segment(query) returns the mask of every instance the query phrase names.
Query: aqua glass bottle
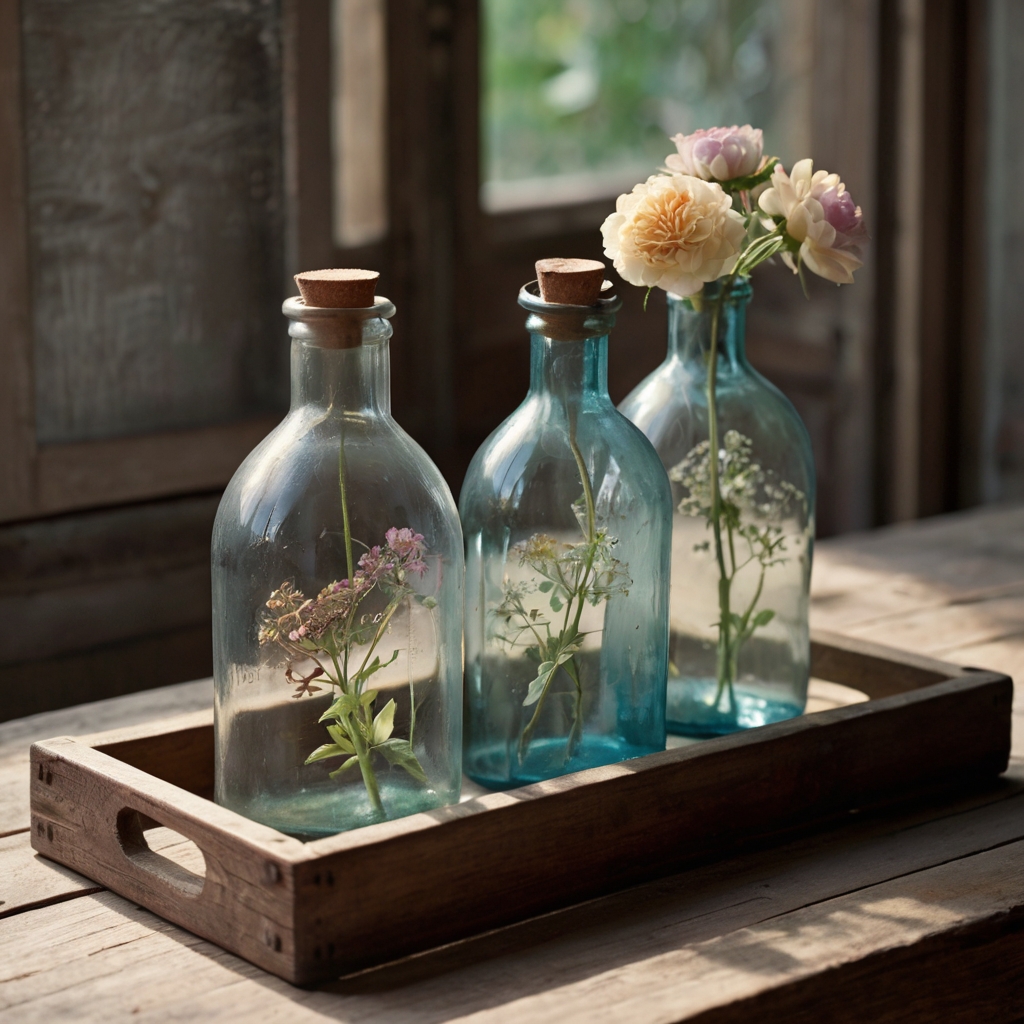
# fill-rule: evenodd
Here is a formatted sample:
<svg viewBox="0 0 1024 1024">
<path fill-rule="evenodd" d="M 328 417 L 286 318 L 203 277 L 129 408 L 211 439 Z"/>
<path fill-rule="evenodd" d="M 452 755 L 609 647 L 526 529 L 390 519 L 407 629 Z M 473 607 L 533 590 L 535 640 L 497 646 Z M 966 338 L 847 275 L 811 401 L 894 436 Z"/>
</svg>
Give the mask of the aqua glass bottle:
<svg viewBox="0 0 1024 1024">
<path fill-rule="evenodd" d="M 286 833 L 309 839 L 455 802 L 461 787 L 463 544 L 455 503 L 437 467 L 391 416 L 389 342 L 394 305 L 372 293 L 372 282 L 363 307 L 339 308 L 290 299 L 283 306 L 291 325 L 292 407 L 281 424 L 248 456 L 228 485 L 217 513 L 212 545 L 217 802 Z"/>
<path fill-rule="evenodd" d="M 668 295 L 669 341 L 667 359 L 624 400 L 620 408 L 653 442 L 672 480 L 674 505 L 668 715 L 668 731 L 690 736 L 712 736 L 779 721 L 801 714 L 805 706 L 809 673 L 808 606 L 814 531 L 815 473 L 808 432 L 790 401 L 747 362 L 744 345 L 746 309 L 752 294 L 748 278 L 737 278 L 723 297 L 719 282 L 708 284 L 695 300 Z M 721 505 L 716 532 L 710 476 L 708 378 L 712 332 L 717 318 L 715 386 Z"/>
<path fill-rule="evenodd" d="M 459 499 L 467 552 L 465 733 L 464 762 L 466 775 L 487 788 L 508 788 L 664 749 L 671 495 L 664 469 L 649 442 L 613 405 L 607 391 L 607 339 L 621 300 L 593 295 L 594 304 L 563 304 L 541 299 L 536 281 L 522 288 L 518 301 L 528 312 L 531 352 L 531 385 L 523 402 L 474 455 Z"/>
</svg>

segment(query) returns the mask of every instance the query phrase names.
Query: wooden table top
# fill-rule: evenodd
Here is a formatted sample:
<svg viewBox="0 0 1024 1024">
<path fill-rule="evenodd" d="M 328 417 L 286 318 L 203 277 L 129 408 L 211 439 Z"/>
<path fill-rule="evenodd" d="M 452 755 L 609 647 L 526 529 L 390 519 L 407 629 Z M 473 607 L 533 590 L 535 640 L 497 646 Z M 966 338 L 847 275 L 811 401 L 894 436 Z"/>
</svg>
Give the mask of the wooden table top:
<svg viewBox="0 0 1024 1024">
<path fill-rule="evenodd" d="M 28 744 L 36 738 L 99 731 L 209 707 L 212 683 L 203 680 L 0 724 L 0 1018 L 5 1022 L 42 1020 L 395 1021 L 633 1022 L 973 1020 L 1012 1021 L 1024 1017 L 1024 698 L 1015 700 L 1013 756 L 1007 776 L 987 789 L 863 815 L 773 847 L 719 862 L 312 990 L 297 989 L 31 852 L 28 835 Z M 815 555 L 812 625 L 958 662 L 1024 676 L 1024 506 L 996 507 L 823 542 Z M 816 690 L 819 707 L 831 697 L 827 687 Z"/>
</svg>

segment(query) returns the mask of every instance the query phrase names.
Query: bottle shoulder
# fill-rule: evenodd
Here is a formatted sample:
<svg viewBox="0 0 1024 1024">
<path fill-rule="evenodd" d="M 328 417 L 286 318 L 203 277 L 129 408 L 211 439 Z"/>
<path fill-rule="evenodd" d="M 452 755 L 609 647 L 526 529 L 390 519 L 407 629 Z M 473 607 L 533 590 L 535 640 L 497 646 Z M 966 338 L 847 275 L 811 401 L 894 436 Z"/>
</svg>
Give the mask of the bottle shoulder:
<svg viewBox="0 0 1024 1024">
<path fill-rule="evenodd" d="M 250 453 L 233 476 L 222 498 L 215 523 L 214 540 L 228 532 L 247 534 L 281 528 L 289 519 L 334 520 L 340 512 L 339 479 L 341 440 L 344 432 L 344 470 L 351 509 L 365 518 L 376 508 L 385 517 L 401 511 L 414 518 L 427 517 L 439 528 L 458 531 L 458 514 L 452 494 L 440 471 L 420 445 L 390 417 L 332 419 L 298 409 L 289 415 Z M 388 522 L 386 526 L 412 524 Z"/>
<path fill-rule="evenodd" d="M 568 422 L 564 417 L 545 416 L 545 403 L 523 404 L 495 430 L 478 450 L 471 462 L 465 478 L 459 504 L 465 518 L 476 504 L 509 500 L 529 489 L 550 488 L 557 477 L 577 482 L 579 473 L 569 440 Z M 645 495 L 654 503 L 661 501 L 670 506 L 670 487 L 658 454 L 643 433 L 608 401 L 601 407 L 580 410 L 576 423 L 576 443 L 591 472 L 603 476 L 614 475 L 616 486 Z"/>
</svg>

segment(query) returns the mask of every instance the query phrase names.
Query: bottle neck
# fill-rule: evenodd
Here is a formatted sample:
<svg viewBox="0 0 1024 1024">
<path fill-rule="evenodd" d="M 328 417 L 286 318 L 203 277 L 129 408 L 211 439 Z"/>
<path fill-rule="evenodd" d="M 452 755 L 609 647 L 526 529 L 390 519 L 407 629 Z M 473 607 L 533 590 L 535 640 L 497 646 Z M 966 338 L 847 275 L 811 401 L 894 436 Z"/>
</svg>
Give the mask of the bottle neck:
<svg viewBox="0 0 1024 1024">
<path fill-rule="evenodd" d="M 748 368 L 745 350 L 745 325 L 746 311 L 752 292 L 749 281 L 739 278 L 733 285 L 728 294 L 722 297 L 720 284 L 716 281 L 705 285 L 702 295 L 694 299 L 668 294 L 668 359 L 675 358 L 706 372 L 712 339 L 712 333 L 717 319 L 718 373 L 742 372 Z"/>
<path fill-rule="evenodd" d="M 314 405 L 329 408 L 339 413 L 352 412 L 374 415 L 391 415 L 389 342 L 386 337 L 351 348 L 325 348 L 305 339 L 293 339 L 291 353 L 291 409 L 306 405 Z"/>
<path fill-rule="evenodd" d="M 337 413 L 354 412 L 365 414 L 390 415 L 390 373 L 389 340 L 393 332 L 388 319 L 395 313 L 393 303 L 378 295 L 373 306 L 362 309 L 338 309 L 307 307 L 298 297 L 285 300 L 283 311 L 290 321 L 289 333 L 292 338 L 291 361 L 291 405 L 293 410 L 303 405 L 316 405 Z"/>
<path fill-rule="evenodd" d="M 607 368 L 608 334 L 575 341 L 556 340 L 538 333 L 531 333 L 531 370 L 530 393 L 536 395 L 548 394 L 570 403 L 579 403 L 587 399 L 611 401 L 608 395 Z"/>
</svg>

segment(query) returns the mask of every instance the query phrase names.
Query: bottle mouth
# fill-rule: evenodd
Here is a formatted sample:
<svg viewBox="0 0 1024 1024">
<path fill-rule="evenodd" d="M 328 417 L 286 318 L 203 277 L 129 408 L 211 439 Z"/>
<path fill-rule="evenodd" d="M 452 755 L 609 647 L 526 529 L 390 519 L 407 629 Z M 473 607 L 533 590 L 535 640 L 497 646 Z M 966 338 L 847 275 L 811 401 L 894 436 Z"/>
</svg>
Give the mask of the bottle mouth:
<svg viewBox="0 0 1024 1024">
<path fill-rule="evenodd" d="M 285 300 L 282 306 L 283 313 L 290 320 L 288 332 L 291 338 L 323 349 L 352 349 L 383 342 L 392 335 L 392 327 L 388 321 L 397 312 L 394 304 L 386 297 L 376 296 L 373 306 L 348 308 L 317 307 L 307 305 L 301 297 L 295 296 Z"/>
<path fill-rule="evenodd" d="M 590 305 L 576 305 L 547 302 L 540 297 L 539 282 L 534 280 L 522 286 L 518 298 L 519 305 L 531 312 L 542 314 L 559 314 L 579 316 L 587 316 L 616 313 L 621 307 L 622 301 L 616 294 L 603 294 L 614 286 L 607 279 L 602 286 L 602 294 L 597 303 Z"/>
<path fill-rule="evenodd" d="M 540 297 L 538 281 L 532 281 L 522 287 L 518 298 L 519 304 L 529 312 L 526 324 L 527 331 L 558 342 L 576 342 L 607 335 L 615 323 L 615 314 L 623 303 L 617 295 L 602 296 L 594 305 L 576 305 L 547 302 Z"/>
<path fill-rule="evenodd" d="M 374 304 L 368 307 L 340 308 L 308 306 L 300 296 L 294 296 L 285 300 L 282 306 L 282 312 L 289 319 L 295 321 L 306 321 L 335 319 L 349 321 L 359 321 L 378 318 L 389 319 L 395 315 L 396 307 L 390 300 L 382 296 L 374 296 Z"/>
</svg>

